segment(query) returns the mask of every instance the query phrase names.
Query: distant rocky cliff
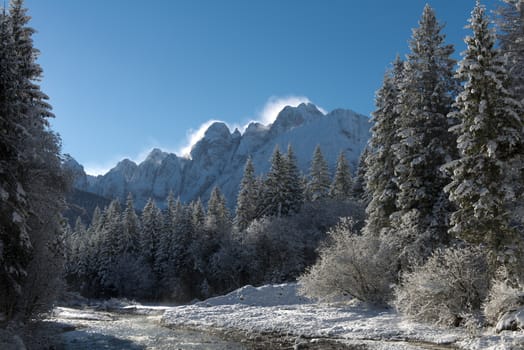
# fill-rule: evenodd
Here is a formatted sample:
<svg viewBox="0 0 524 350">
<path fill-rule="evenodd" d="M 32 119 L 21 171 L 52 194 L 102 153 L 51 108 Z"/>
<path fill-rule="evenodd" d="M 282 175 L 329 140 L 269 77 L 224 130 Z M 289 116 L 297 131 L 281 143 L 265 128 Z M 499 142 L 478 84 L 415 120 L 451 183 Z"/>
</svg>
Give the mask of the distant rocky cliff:
<svg viewBox="0 0 524 350">
<path fill-rule="evenodd" d="M 95 177 L 86 175 L 82 166 L 72 159 L 67 161 L 75 176 L 75 188 L 108 198 L 120 198 L 123 203 L 129 192 L 133 194 L 137 207 L 142 207 L 150 196 L 154 199 L 162 206 L 170 190 L 185 203 L 201 197 L 205 202 L 214 186 L 219 186 L 227 198 L 229 207 L 234 207 L 244 166 L 248 156 L 252 156 L 257 174 L 264 174 L 269 170 L 271 156 L 276 144 L 284 153 L 290 143 L 296 154 L 299 168 L 304 174 L 308 173 L 312 154 L 316 145 L 319 144 L 330 167 L 333 172 L 338 153 L 343 150 L 354 171 L 361 153 L 370 137 L 371 124 L 368 117 L 349 110 L 338 109 L 324 115 L 313 104 L 302 104 L 296 107 L 285 107 L 279 114 L 275 122 L 267 126 L 259 123 L 251 123 L 242 134 L 236 128 L 232 133 L 226 124 L 219 122 L 213 123 L 207 130 L 203 138 L 193 146 L 189 159 L 155 149 L 139 165 L 127 159 L 122 160 L 106 174 Z"/>
</svg>

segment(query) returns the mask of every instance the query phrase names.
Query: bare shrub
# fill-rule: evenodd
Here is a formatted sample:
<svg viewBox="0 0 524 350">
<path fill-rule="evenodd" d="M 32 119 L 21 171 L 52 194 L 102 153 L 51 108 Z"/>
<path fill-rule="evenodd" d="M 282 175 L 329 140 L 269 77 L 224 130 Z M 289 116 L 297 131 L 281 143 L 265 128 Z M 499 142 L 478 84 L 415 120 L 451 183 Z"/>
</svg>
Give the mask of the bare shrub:
<svg viewBox="0 0 524 350">
<path fill-rule="evenodd" d="M 329 239 L 319 250 L 319 260 L 303 275 L 299 279 L 301 293 L 309 297 L 322 298 L 328 298 L 343 295 L 350 295 L 360 300 L 376 304 L 383 304 L 391 298 L 391 286 L 395 279 L 391 267 L 393 263 L 392 259 L 395 255 L 390 247 L 384 244 L 375 235 L 360 235 L 355 232 L 353 219 L 347 218 L 342 218 L 339 223 L 328 233 Z"/>
<path fill-rule="evenodd" d="M 414 320 L 428 322 L 446 326 L 458 326 L 462 324 L 472 315 L 478 314 L 488 291 L 489 281 L 488 265 L 485 251 L 477 247 L 466 247 L 464 248 L 449 248 L 444 250 L 438 249 L 432 254 L 425 264 L 414 268 L 412 272 L 407 273 L 402 277 L 402 282 L 395 290 L 395 297 L 394 304 L 399 311 Z"/>
</svg>

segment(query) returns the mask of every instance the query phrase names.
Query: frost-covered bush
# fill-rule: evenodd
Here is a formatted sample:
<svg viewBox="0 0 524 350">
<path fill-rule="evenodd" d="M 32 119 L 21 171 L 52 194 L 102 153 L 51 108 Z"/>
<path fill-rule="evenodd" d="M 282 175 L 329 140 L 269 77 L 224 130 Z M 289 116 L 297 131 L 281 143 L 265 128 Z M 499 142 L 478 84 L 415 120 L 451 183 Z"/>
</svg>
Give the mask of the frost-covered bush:
<svg viewBox="0 0 524 350">
<path fill-rule="evenodd" d="M 496 325 L 500 318 L 507 312 L 518 308 L 524 306 L 524 285 L 521 283 L 512 283 L 506 278 L 506 273 L 503 271 L 499 271 L 496 277 L 493 281 L 487 298 L 483 308 L 485 317 L 487 322 L 492 325 Z"/>
<path fill-rule="evenodd" d="M 319 260 L 303 275 L 299 279 L 301 293 L 309 297 L 322 298 L 328 298 L 343 295 L 350 295 L 360 300 L 376 304 L 380 304 L 388 301 L 391 295 L 391 286 L 395 279 L 392 267 L 393 263 L 392 259 L 395 255 L 388 246 L 384 245 L 378 238 L 372 235 L 360 235 L 355 233 L 354 222 L 348 218 L 342 218 L 337 226 L 328 232 L 329 238 L 325 245 L 319 249 Z"/>
<path fill-rule="evenodd" d="M 477 314 L 480 310 L 483 301 L 488 293 L 489 283 L 488 265 L 485 250 L 475 247 L 466 247 L 464 248 L 449 248 L 445 250 L 436 250 L 430 257 L 425 264 L 414 268 L 412 272 L 407 273 L 402 277 L 402 282 L 395 290 L 395 297 L 394 304 L 399 311 L 414 320 L 428 322 L 446 326 L 460 326 L 466 317 Z"/>
</svg>

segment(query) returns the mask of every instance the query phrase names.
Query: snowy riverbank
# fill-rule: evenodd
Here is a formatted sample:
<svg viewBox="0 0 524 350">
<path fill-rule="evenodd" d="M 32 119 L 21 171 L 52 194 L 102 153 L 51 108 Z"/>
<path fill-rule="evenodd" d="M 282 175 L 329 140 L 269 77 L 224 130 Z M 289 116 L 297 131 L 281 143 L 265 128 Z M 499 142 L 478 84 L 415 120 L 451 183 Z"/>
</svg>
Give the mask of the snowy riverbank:
<svg viewBox="0 0 524 350">
<path fill-rule="evenodd" d="M 258 287 L 246 286 L 228 294 L 190 305 L 167 308 L 161 320 L 164 325 L 175 328 L 180 327 L 205 330 L 219 330 L 252 336 L 256 334 L 277 334 L 296 337 L 296 342 L 313 342 L 328 338 L 349 345 L 361 344 L 373 349 L 409 349 L 432 348 L 493 349 L 524 349 L 524 332 L 511 332 L 507 331 L 496 334 L 488 329 L 480 336 L 471 336 L 463 329 L 442 329 L 418 323 L 407 321 L 393 310 L 372 308 L 360 303 L 348 300 L 335 303 L 316 302 L 297 295 L 297 284 L 282 284 Z"/>
</svg>

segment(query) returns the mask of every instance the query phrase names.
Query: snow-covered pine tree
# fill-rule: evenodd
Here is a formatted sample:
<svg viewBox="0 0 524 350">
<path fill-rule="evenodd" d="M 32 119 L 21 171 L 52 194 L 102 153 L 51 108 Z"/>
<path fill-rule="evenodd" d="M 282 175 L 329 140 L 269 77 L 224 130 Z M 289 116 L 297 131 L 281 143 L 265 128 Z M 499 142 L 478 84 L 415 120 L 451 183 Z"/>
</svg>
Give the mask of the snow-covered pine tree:
<svg viewBox="0 0 524 350">
<path fill-rule="evenodd" d="M 160 210 L 156 205 L 154 200 L 150 198 L 143 209 L 141 218 L 142 228 L 140 238 L 140 248 L 141 254 L 144 260 L 155 272 L 155 280 L 158 280 L 156 273 L 160 268 L 156 265 L 156 258 L 161 232 L 164 226 L 162 220 L 162 214 Z"/>
<path fill-rule="evenodd" d="M 204 227 L 206 218 L 205 213 L 204 207 L 200 198 L 199 197 L 196 201 L 192 202 L 190 208 L 189 208 L 191 216 L 191 223 L 193 227 L 193 230 L 200 229 Z"/>
<path fill-rule="evenodd" d="M 65 268 L 66 276 L 72 275 L 77 280 L 80 276 L 84 277 L 86 269 L 84 264 L 86 261 L 81 259 L 83 252 L 85 244 L 87 241 L 87 228 L 80 217 L 78 217 L 75 223 L 74 229 L 72 231 L 71 235 L 66 236 L 67 243 L 69 247 L 68 255 L 66 255 Z"/>
<path fill-rule="evenodd" d="M 508 74 L 511 78 L 511 87 L 516 98 L 522 103 L 524 103 L 524 0 L 503 0 L 506 4 L 498 9 L 498 17 L 496 21 L 498 30 L 497 38 L 499 39 L 502 52 L 505 55 Z"/>
<path fill-rule="evenodd" d="M 524 0 L 503 0 L 506 4 L 498 9 L 498 16 L 496 20 L 498 32 L 497 37 L 499 40 L 501 50 L 505 57 L 505 62 L 508 76 L 511 77 L 510 88 L 515 98 L 520 101 L 521 105 L 524 105 Z M 524 228 L 524 170 L 515 163 L 512 174 L 514 178 L 515 187 L 514 191 L 518 196 L 516 203 L 513 209 L 513 220 L 520 223 Z M 520 158 L 524 157 L 524 149 L 522 149 Z M 516 162 L 522 162 L 522 159 L 515 159 Z"/>
<path fill-rule="evenodd" d="M 140 220 L 135 210 L 134 206 L 134 202 L 131 193 L 129 193 L 126 202 L 126 207 L 122 215 L 123 243 L 125 244 L 124 251 L 128 253 L 135 254 L 139 252 L 140 223 Z"/>
<path fill-rule="evenodd" d="M 245 165 L 243 177 L 240 184 L 240 190 L 237 199 L 236 213 L 234 221 L 235 226 L 241 231 L 245 229 L 250 223 L 250 222 L 256 218 L 256 207 L 258 191 L 256 187 L 255 169 L 251 157 L 249 157 Z"/>
<path fill-rule="evenodd" d="M 352 194 L 352 189 L 353 185 L 352 180 L 350 169 L 348 162 L 343 152 L 341 151 L 337 159 L 336 171 L 331 185 L 329 194 L 331 198 L 342 201 L 350 198 Z"/>
<path fill-rule="evenodd" d="M 310 201 L 314 201 L 323 199 L 327 198 L 329 191 L 331 181 L 327 162 L 325 160 L 321 150 L 320 145 L 317 145 L 314 151 L 311 163 L 309 178 L 305 191 L 305 195 L 306 199 Z"/>
<path fill-rule="evenodd" d="M 467 47 L 459 66 L 458 77 L 465 81 L 464 89 L 457 98 L 455 105 L 458 110 L 450 115 L 460 122 L 451 129 L 458 137 L 457 142 L 459 158 L 446 164 L 445 168 L 451 173 L 452 181 L 444 188 L 457 209 L 452 215 L 450 232 L 470 242 L 485 244 L 497 254 L 502 253 L 510 244 L 514 243 L 514 232 L 509 225 L 508 202 L 514 198 L 512 184 L 508 182 L 509 165 L 522 167 L 522 162 L 518 164 L 512 163 L 515 157 L 521 156 L 523 121 L 521 104 L 513 97 L 508 74 L 505 68 L 503 55 L 495 46 L 494 32 L 489 27 L 489 21 L 484 8 L 478 1 L 471 15 L 469 27 L 474 34 L 465 39 Z"/>
<path fill-rule="evenodd" d="M 155 263 L 155 270 L 158 276 L 159 287 L 161 294 L 167 293 L 167 297 L 171 288 L 173 271 L 174 269 L 174 260 L 173 253 L 176 237 L 176 228 L 175 230 L 176 216 L 179 215 L 177 208 L 181 205 L 179 200 L 175 200 L 174 193 L 170 191 L 167 198 L 167 207 L 163 215 L 163 226 L 159 234 L 158 241 L 158 249 L 156 250 Z"/>
<path fill-rule="evenodd" d="M 102 288 L 103 295 L 115 295 L 115 284 L 114 265 L 120 255 L 124 254 L 125 245 L 122 241 L 123 232 L 121 219 L 122 215 L 119 201 L 115 199 L 110 204 L 105 213 L 106 220 L 99 233 L 98 249 L 96 257 L 97 259 L 98 277 Z"/>
<path fill-rule="evenodd" d="M 301 208 L 304 201 L 304 190 L 301 179 L 302 177 L 298 168 L 296 156 L 290 143 L 287 149 L 287 153 L 285 158 L 286 164 L 286 179 L 285 181 L 287 189 L 288 197 L 289 197 L 288 201 L 289 213 L 295 213 L 299 212 Z"/>
<path fill-rule="evenodd" d="M 215 186 L 212 191 L 209 199 L 207 205 L 206 221 L 205 225 L 207 229 L 215 232 L 220 234 L 224 234 L 230 231 L 232 224 L 229 211 L 226 204 L 226 200 L 224 196 L 221 192 L 219 187 Z"/>
<path fill-rule="evenodd" d="M 0 149 L 2 155 L 0 184 L 1 202 L 7 206 L 6 211 L 10 211 L 8 232 L 9 238 L 4 242 L 4 237 L 0 237 L 0 242 L 9 253 L 1 265 L 8 269 L 7 274 L 2 273 L 0 279 L 7 279 L 1 286 L 6 286 L 7 300 L 16 292 L 16 306 L 19 315 L 28 318 L 42 306 L 46 306 L 52 294 L 56 292 L 63 262 L 63 255 L 61 243 L 62 221 L 61 215 L 67 183 L 61 168 L 60 151 L 60 139 L 48 127 L 47 118 L 52 116 L 47 99 L 35 82 L 41 78 L 42 70 L 36 62 L 38 52 L 33 46 L 32 35 L 35 31 L 27 25 L 29 18 L 21 0 L 13 0 L 8 14 L 4 11 L 1 16 L 0 42 L 1 47 L 0 100 L 1 108 L 0 127 L 2 131 Z M 10 304 L 6 313 L 9 319 L 14 313 L 15 304 Z M 25 289 L 20 283 L 25 278 L 26 285 Z M 4 215 L 4 208 L 0 208 L 0 215 Z"/>
<path fill-rule="evenodd" d="M 399 87 L 403 77 L 402 73 L 404 64 L 398 55 L 392 65 L 392 69 L 385 73 L 382 87 L 377 91 L 375 103 L 376 109 L 373 113 L 373 120 L 372 135 L 370 141 L 370 148 L 365 175 L 366 179 L 366 190 L 369 194 L 370 201 L 366 209 L 367 216 L 365 232 L 377 235 L 391 226 L 390 215 L 397 211 L 396 201 L 399 189 L 395 180 L 395 168 L 398 162 L 392 147 L 399 142 L 395 122 L 399 115 L 398 101 Z"/>
<path fill-rule="evenodd" d="M 174 194 L 174 193 L 171 189 L 168 194 L 166 202 L 167 204 L 164 217 L 164 223 L 165 227 L 169 230 L 174 231 L 174 223 L 176 219 L 177 211 L 177 206 L 181 204 L 179 199 L 175 199 Z"/>
<path fill-rule="evenodd" d="M 178 202 L 176 208 L 175 232 L 172 250 L 172 261 L 170 265 L 174 269 L 170 271 L 172 278 L 172 295 L 175 299 L 182 300 L 189 298 L 194 297 L 193 290 L 196 286 L 198 282 L 194 280 L 194 273 L 195 265 L 191 250 L 191 244 L 201 237 L 196 233 L 200 233 L 204 230 L 205 220 L 204 210 L 200 199 L 187 206 Z"/>
<path fill-rule="evenodd" d="M 102 219 L 102 212 L 99 206 L 97 205 L 93 211 L 93 213 L 91 217 L 91 222 L 89 225 L 89 229 L 91 230 L 99 226 L 100 222 Z"/>
<path fill-rule="evenodd" d="M 86 228 L 79 216 L 75 222 L 75 227 L 71 230 L 68 226 L 68 231 L 65 236 L 65 252 L 64 250 L 65 259 L 64 274 L 69 282 L 73 285 L 78 281 L 79 277 L 84 275 L 85 268 L 81 264 L 80 260 L 82 245 L 86 237 Z"/>
<path fill-rule="evenodd" d="M 369 145 L 364 148 L 364 149 L 360 155 L 355 178 L 354 177 L 352 192 L 352 197 L 366 205 L 370 200 L 370 195 L 367 190 L 366 181 L 366 175 L 368 166 L 367 163 L 371 153 Z"/>
<path fill-rule="evenodd" d="M 431 7 L 426 4 L 418 28 L 414 29 L 410 45 L 410 51 L 404 65 L 402 81 L 400 85 L 398 110 L 399 116 L 394 120 L 397 130 L 396 143 L 392 147 L 398 160 L 395 169 L 395 177 L 399 190 L 396 204 L 399 210 L 395 214 L 395 232 L 406 241 L 414 244 L 413 249 L 408 259 L 426 258 L 434 248 L 448 239 L 447 234 L 448 201 L 442 190 L 449 180 L 440 169 L 443 164 L 451 160 L 455 153 L 455 141 L 453 135 L 448 131 L 449 121 L 447 117 L 459 85 L 452 72 L 456 61 L 450 57 L 454 50 L 452 45 L 444 44 L 445 35 L 441 33 L 443 27 L 437 20 Z"/>
<path fill-rule="evenodd" d="M 5 10 L 0 16 L 0 152 L 1 156 L 0 161 L 0 243 L 1 248 L 0 253 L 0 300 L 4 300 L 0 308 L 0 316 L 7 319 L 13 318 L 15 311 L 16 302 L 22 293 L 22 285 L 24 278 L 27 274 L 26 268 L 31 258 L 32 247 L 27 230 L 28 210 L 25 191 L 21 182 L 21 167 L 18 161 L 23 155 L 23 146 L 24 128 L 23 121 L 20 115 L 20 106 L 17 99 L 20 78 L 16 70 L 18 60 L 14 46 L 14 41 L 8 17 Z"/>
<path fill-rule="evenodd" d="M 286 160 L 280 151 L 278 145 L 276 145 L 272 156 L 270 169 L 263 184 L 262 191 L 262 199 L 259 213 L 257 215 L 258 217 L 267 216 L 279 216 L 288 214 L 288 209 L 287 195 L 285 185 L 287 169 Z"/>
</svg>

